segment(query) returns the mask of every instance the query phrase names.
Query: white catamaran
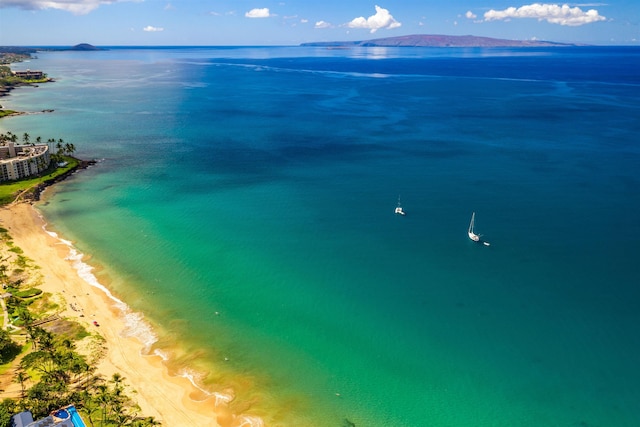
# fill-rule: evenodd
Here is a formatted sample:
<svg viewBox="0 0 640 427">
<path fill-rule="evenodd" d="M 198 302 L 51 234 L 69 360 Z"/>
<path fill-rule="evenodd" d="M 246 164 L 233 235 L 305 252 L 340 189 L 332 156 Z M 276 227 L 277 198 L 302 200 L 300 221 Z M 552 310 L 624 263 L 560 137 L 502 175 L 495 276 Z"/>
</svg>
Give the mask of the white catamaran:
<svg viewBox="0 0 640 427">
<path fill-rule="evenodd" d="M 474 230 L 475 222 L 475 212 L 473 212 L 472 215 L 468 231 L 468 235 L 471 240 L 475 242 L 481 242 L 480 235 L 476 234 Z M 490 245 L 488 242 L 482 241 L 482 242 L 485 246 L 489 246 Z"/>
</svg>

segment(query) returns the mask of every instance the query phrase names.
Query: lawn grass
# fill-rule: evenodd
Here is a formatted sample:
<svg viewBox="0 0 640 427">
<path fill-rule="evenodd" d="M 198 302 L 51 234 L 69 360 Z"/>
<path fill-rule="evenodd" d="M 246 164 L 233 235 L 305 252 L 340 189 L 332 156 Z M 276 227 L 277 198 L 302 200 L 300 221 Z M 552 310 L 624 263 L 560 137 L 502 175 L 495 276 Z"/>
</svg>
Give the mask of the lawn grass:
<svg viewBox="0 0 640 427">
<path fill-rule="evenodd" d="M 3 206 L 14 201 L 18 194 L 26 190 L 35 189 L 36 186 L 44 182 L 55 178 L 65 173 L 79 165 L 79 160 L 71 157 L 63 157 L 64 161 L 68 164 L 63 167 L 58 167 L 41 176 L 17 181 L 5 182 L 0 183 L 0 206 Z"/>
<path fill-rule="evenodd" d="M 17 111 L 11 110 L 6 110 L 2 109 L 1 111 L 0 109 L 0 118 L 14 114 L 18 113 Z"/>
</svg>

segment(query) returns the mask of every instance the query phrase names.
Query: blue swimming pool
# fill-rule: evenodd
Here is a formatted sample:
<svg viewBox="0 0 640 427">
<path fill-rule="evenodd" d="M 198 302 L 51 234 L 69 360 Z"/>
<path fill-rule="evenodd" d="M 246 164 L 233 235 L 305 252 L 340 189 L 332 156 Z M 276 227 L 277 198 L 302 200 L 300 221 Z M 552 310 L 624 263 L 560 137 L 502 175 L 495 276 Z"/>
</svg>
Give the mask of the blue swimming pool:
<svg viewBox="0 0 640 427">
<path fill-rule="evenodd" d="M 59 409 L 53 413 L 53 416 L 62 420 L 65 420 L 69 418 L 70 416 L 69 411 L 68 413 L 67 409 Z"/>
<path fill-rule="evenodd" d="M 66 409 L 70 415 L 74 427 L 87 427 L 73 405 L 70 406 L 66 408 Z"/>
</svg>

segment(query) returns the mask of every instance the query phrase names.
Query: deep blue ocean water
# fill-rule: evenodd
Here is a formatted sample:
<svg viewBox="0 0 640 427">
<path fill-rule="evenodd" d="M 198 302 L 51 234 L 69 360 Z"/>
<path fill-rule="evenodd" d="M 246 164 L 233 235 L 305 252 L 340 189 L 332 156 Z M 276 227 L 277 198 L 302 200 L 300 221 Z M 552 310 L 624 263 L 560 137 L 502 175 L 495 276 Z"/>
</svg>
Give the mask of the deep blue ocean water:
<svg viewBox="0 0 640 427">
<path fill-rule="evenodd" d="M 97 269 L 97 276 L 153 326 L 158 340 L 152 348 L 172 356 L 168 363 L 175 373 L 199 372 L 198 383 L 209 391 L 237 390 L 233 410 L 263 418 L 266 425 L 475 427 L 482 426 L 640 426 L 640 334 L 640 282 L 637 275 L 640 234 L 640 48 L 598 47 L 519 49 L 362 48 L 341 50 L 296 47 L 186 48 L 116 48 L 100 52 L 43 52 L 29 63 L 16 64 L 13 69 L 42 69 L 57 82 L 18 90 L 2 100 L 3 107 L 24 111 L 56 110 L 52 113 L 19 116 L 0 120 L 0 130 L 74 142 L 79 157 L 103 161 L 53 189 L 40 208 L 54 229 L 72 241 Z M 466 237 L 471 213 L 476 211 L 476 229 L 492 246 L 477 245 Z M 407 216 L 393 214 L 399 195 Z"/>
</svg>

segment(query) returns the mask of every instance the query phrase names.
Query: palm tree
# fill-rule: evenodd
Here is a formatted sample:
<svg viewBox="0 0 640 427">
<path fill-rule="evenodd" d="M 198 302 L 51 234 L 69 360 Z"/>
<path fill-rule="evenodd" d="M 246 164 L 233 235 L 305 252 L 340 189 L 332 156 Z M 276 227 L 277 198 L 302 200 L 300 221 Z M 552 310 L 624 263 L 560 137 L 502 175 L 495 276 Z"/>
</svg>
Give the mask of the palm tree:
<svg viewBox="0 0 640 427">
<path fill-rule="evenodd" d="M 117 425 L 121 426 L 130 425 L 130 424 L 135 418 L 125 410 L 122 409 L 124 408 L 116 408 L 120 410 L 118 410 L 114 411 L 114 416 L 115 420 L 117 423 Z"/>
<path fill-rule="evenodd" d="M 68 155 L 72 155 L 75 151 L 75 146 L 71 143 L 66 143 L 65 146 L 65 151 Z"/>
<path fill-rule="evenodd" d="M 8 278 L 7 274 L 6 273 L 8 269 L 8 267 L 5 263 L 4 265 L 4 259 L 2 264 L 0 264 L 0 282 L 3 286 L 6 285 Z"/>
<path fill-rule="evenodd" d="M 107 386 L 103 384 L 97 386 L 98 393 L 95 399 L 100 406 L 102 414 L 102 419 L 101 425 L 105 425 L 107 417 L 107 413 L 108 407 L 111 402 L 111 394 Z"/>
<path fill-rule="evenodd" d="M 40 328 L 34 327 L 33 326 L 32 331 L 29 330 L 30 326 L 30 325 L 34 320 L 34 319 L 30 311 L 25 307 L 21 305 L 20 304 L 17 308 L 17 313 L 19 317 L 22 321 L 24 325 L 26 325 L 28 333 L 34 332 L 33 333 L 34 338 L 37 331 L 34 330 Z"/>
<path fill-rule="evenodd" d="M 89 366 L 86 361 L 84 357 L 76 352 L 71 350 L 68 354 L 64 361 L 64 364 L 60 366 L 66 370 L 69 377 L 72 383 L 76 383 L 80 382 L 83 376 L 87 371 Z"/>
<path fill-rule="evenodd" d="M 83 420 L 88 420 L 89 423 L 91 427 L 94 427 L 95 425 L 93 421 L 93 419 L 92 414 L 99 410 L 101 408 L 94 406 L 85 406 L 83 412 L 86 417 L 83 417 Z"/>
<path fill-rule="evenodd" d="M 40 327 L 35 327 L 35 334 L 38 346 L 41 350 L 50 354 L 54 353 L 55 347 L 54 338 L 54 334 Z"/>
<path fill-rule="evenodd" d="M 23 140 L 25 144 L 28 144 L 29 142 L 30 137 L 28 133 L 25 132 L 23 135 Z"/>
<path fill-rule="evenodd" d="M 6 133 L 0 134 L 0 142 L 3 146 L 4 145 L 8 142 L 13 141 L 13 138 L 14 134 L 10 131 L 9 131 Z"/>
<path fill-rule="evenodd" d="M 25 328 L 27 332 L 27 342 L 31 342 L 32 344 L 32 349 L 35 350 L 37 349 L 38 341 L 37 343 L 36 332 L 35 327 L 33 327 L 25 321 L 26 325 Z"/>
<path fill-rule="evenodd" d="M 88 402 L 89 397 L 87 400 L 85 400 L 85 404 L 83 408 L 83 413 L 86 414 L 86 418 L 91 426 L 94 427 L 93 414 L 101 409 L 99 408 L 101 407 L 91 404 L 86 406 L 86 402 Z M 82 418 L 85 419 L 85 417 Z"/>
<path fill-rule="evenodd" d="M 25 382 L 30 378 L 26 371 L 21 368 L 20 368 L 17 373 L 14 379 L 14 382 L 19 382 L 21 386 L 21 399 L 25 399 Z"/>
<path fill-rule="evenodd" d="M 119 388 L 122 386 L 123 382 L 126 379 L 119 373 L 117 372 L 112 375 L 112 378 L 110 382 L 114 384 L 114 388 Z"/>
<path fill-rule="evenodd" d="M 55 362 L 49 353 L 40 350 L 29 353 L 25 356 L 24 356 L 20 362 L 20 367 L 25 370 L 29 370 L 30 369 L 38 372 L 41 379 L 41 382 L 52 379 L 55 375 Z"/>
</svg>

